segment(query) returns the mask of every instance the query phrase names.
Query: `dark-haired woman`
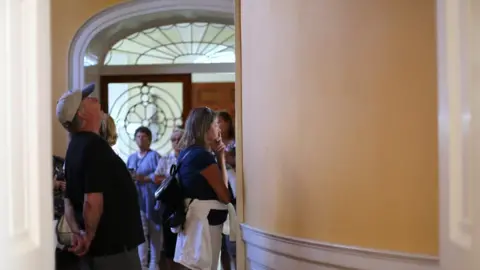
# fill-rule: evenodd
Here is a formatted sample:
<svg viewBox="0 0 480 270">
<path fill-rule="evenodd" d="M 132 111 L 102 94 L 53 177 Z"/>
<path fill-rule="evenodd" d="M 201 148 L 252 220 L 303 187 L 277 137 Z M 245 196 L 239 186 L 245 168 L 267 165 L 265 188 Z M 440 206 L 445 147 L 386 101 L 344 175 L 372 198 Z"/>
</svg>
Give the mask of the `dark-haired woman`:
<svg viewBox="0 0 480 270">
<path fill-rule="evenodd" d="M 155 200 L 154 193 L 160 184 L 155 179 L 155 173 L 160 157 L 158 153 L 150 148 L 152 141 L 152 132 L 146 127 L 139 127 L 135 132 L 135 140 L 139 149 L 137 152 L 130 155 L 127 161 L 127 166 L 133 173 L 134 178 L 137 187 L 139 199 L 143 229 L 146 241 L 138 247 L 138 251 L 143 270 L 158 270 L 161 253 L 162 245 L 161 217 L 155 207 Z"/>
<path fill-rule="evenodd" d="M 235 132 L 233 120 L 232 116 L 227 112 L 223 111 L 217 112 L 217 116 L 219 127 L 221 131 L 221 136 L 222 140 L 226 147 L 225 151 L 229 152 L 232 148 L 235 148 Z"/>
<path fill-rule="evenodd" d="M 235 160 L 235 150 L 236 146 L 235 141 L 235 131 L 232 116 L 228 112 L 222 111 L 217 114 L 219 126 L 221 130 L 221 136 L 223 141 L 226 146 L 225 152 L 226 154 L 227 171 L 229 172 L 229 189 L 231 192 L 232 199 L 232 203 L 234 203 L 234 195 L 233 188 L 235 187 L 235 183 L 232 185 L 231 181 L 235 181 L 234 177 L 235 173 L 234 168 L 236 167 Z M 230 239 L 228 235 L 222 235 L 221 262 L 223 270 L 228 270 L 232 269 L 232 261 L 235 261 L 236 257 L 235 239 Z"/>
</svg>

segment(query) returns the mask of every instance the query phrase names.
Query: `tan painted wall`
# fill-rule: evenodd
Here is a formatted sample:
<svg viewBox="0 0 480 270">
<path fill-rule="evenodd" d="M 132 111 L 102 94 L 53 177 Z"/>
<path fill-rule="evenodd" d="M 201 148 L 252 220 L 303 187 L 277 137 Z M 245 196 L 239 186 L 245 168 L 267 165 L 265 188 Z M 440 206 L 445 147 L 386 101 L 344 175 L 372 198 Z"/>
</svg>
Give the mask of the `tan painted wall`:
<svg viewBox="0 0 480 270">
<path fill-rule="evenodd" d="M 63 156 L 66 149 L 67 137 L 65 132 L 55 117 L 55 106 L 57 101 L 61 94 L 67 90 L 68 86 L 68 55 L 70 44 L 77 30 L 91 17 L 102 10 L 123 1 L 119 0 L 51 0 L 52 50 L 52 96 L 53 100 L 52 105 L 52 118 L 53 124 L 52 128 L 53 138 L 53 152 L 54 154 Z"/>
<path fill-rule="evenodd" d="M 262 0 L 242 0 L 243 146 L 245 202 L 245 220 L 247 224 L 275 233 L 335 243 L 372 248 L 434 255 L 438 253 L 438 217 L 436 53 L 435 30 L 435 0 Z"/>
</svg>

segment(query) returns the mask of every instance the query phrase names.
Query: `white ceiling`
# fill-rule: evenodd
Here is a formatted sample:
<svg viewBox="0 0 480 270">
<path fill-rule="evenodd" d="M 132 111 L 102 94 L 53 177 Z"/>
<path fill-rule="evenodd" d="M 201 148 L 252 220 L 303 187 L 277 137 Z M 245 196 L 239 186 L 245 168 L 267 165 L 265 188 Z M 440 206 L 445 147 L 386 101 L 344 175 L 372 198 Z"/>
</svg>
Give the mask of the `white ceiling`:
<svg viewBox="0 0 480 270">
<path fill-rule="evenodd" d="M 129 35 L 142 30 L 154 27 L 184 22 L 207 22 L 227 24 L 234 24 L 234 19 L 231 13 L 225 13 L 184 10 L 186 11 L 165 12 L 136 17 L 122 21 L 105 29 L 101 32 L 92 40 L 87 49 L 87 54 L 96 57 L 99 61 L 103 61 L 104 54 L 106 54 L 111 46 L 113 46 L 116 42 Z"/>
</svg>

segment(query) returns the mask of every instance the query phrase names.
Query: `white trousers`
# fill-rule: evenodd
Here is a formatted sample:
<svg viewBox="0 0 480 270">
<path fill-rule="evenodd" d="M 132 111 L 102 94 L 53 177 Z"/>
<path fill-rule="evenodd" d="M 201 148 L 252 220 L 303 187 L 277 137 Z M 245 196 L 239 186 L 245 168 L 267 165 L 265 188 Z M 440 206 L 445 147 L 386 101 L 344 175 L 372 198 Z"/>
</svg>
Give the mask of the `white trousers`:
<svg viewBox="0 0 480 270">
<path fill-rule="evenodd" d="M 145 239 L 146 241 L 138 247 L 138 251 L 141 264 L 143 270 L 159 270 L 159 261 L 160 261 L 163 242 L 163 232 L 160 226 L 159 226 L 152 221 L 147 218 L 145 213 L 141 212 L 141 218 Z M 150 259 L 149 261 L 149 253 L 150 251 Z"/>
</svg>

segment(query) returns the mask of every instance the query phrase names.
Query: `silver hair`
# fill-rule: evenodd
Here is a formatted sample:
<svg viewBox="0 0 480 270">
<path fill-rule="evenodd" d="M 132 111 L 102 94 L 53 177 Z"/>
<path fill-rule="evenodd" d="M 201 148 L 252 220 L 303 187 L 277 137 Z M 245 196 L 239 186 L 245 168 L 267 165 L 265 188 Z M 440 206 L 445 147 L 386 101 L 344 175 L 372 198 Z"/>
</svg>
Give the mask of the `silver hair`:
<svg viewBox="0 0 480 270">
<path fill-rule="evenodd" d="M 179 134 L 183 136 L 184 132 L 185 132 L 184 129 L 178 127 L 176 128 L 172 131 L 171 136 L 172 137 L 177 134 Z"/>
</svg>

